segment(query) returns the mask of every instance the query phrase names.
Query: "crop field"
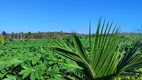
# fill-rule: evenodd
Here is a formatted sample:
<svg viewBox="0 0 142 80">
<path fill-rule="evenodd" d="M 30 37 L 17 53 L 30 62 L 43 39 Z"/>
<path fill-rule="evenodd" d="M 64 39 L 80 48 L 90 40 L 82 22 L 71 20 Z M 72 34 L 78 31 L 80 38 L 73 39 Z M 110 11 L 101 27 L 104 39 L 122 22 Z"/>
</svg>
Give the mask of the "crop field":
<svg viewBox="0 0 142 80">
<path fill-rule="evenodd" d="M 47 38 L 40 38 L 45 36 L 46 33 L 44 33 L 44 36 L 40 35 L 35 36 L 35 34 L 29 33 L 30 34 L 25 34 L 25 39 L 20 38 L 18 38 L 22 36 L 16 37 L 16 39 L 11 39 L 15 36 L 11 34 L 9 35 L 2 35 L 0 39 L 0 79 L 3 80 L 142 80 L 142 36 L 141 32 L 136 33 L 132 34 L 123 34 L 119 33 L 119 29 L 115 27 L 112 30 L 112 24 L 108 23 L 105 28 L 105 21 L 102 26 L 101 24 L 101 18 L 98 23 L 98 26 L 95 34 L 91 34 L 91 24 L 89 27 L 89 34 L 83 35 L 75 33 L 72 33 L 72 35 L 67 34 L 64 34 L 64 36 L 57 35 L 59 34 L 54 33 L 55 36 L 51 38 L 51 32 L 49 37 Z"/>
<path fill-rule="evenodd" d="M 78 65 L 74 62 L 66 58 L 54 53 L 54 52 L 48 49 L 48 46 L 54 41 L 50 40 L 15 40 L 13 41 L 7 41 L 5 44 L 5 46 L 1 47 L 0 54 L 0 78 L 6 80 L 16 80 L 16 79 L 20 80 L 24 79 L 27 80 L 32 79 L 30 80 L 41 79 L 57 80 L 61 79 L 60 80 L 64 79 L 64 77 L 71 77 L 71 74 L 77 74 L 81 76 L 83 75 L 81 73 L 80 75 L 81 68 L 77 66 Z M 7 79 L 4 79 L 5 78 Z"/>
<path fill-rule="evenodd" d="M 0 0 L 0 80 L 142 80 L 142 0 L 79 0 Z"/>
<path fill-rule="evenodd" d="M 60 39 L 56 38 L 58 39 L 46 39 L 28 40 L 9 40 L 5 41 L 4 46 L 3 44 L 0 48 L 0 79 L 3 80 L 37 80 L 35 79 L 42 80 L 78 80 L 85 79 L 85 72 L 84 72 L 82 67 L 81 67 L 74 61 L 66 57 L 65 57 L 50 49 L 50 46 L 54 45 L 55 40 L 56 41 L 59 41 Z M 119 46 L 120 44 L 120 52 L 124 52 L 128 49 L 132 48 L 133 44 L 134 43 L 141 38 L 134 35 L 123 35 L 119 37 L 120 41 Z M 123 79 L 137 80 L 141 80 L 142 78 L 142 74 L 141 76 L 142 70 L 140 69 L 134 69 L 135 73 L 130 75 L 126 74 L 124 77 L 124 75 L 120 75 L 116 77 L 112 78 L 115 80 Z M 86 50 L 88 45 L 87 43 L 89 38 L 82 36 L 84 37 L 80 37 L 81 41 L 85 47 Z M 136 52 L 138 53 L 142 52 L 142 49 L 140 49 Z"/>
</svg>

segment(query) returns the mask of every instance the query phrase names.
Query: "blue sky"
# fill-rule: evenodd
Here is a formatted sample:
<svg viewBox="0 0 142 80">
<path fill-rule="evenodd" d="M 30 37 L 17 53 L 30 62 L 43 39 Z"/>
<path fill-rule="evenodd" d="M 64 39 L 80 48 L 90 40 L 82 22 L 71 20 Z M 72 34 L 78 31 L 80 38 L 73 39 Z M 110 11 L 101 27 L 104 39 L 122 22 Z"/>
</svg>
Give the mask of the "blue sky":
<svg viewBox="0 0 142 80">
<path fill-rule="evenodd" d="M 8 33 L 15 32 L 26 32 L 30 31 L 32 32 L 45 31 L 43 32 L 52 31 L 59 31 L 70 32 L 75 31 L 79 33 L 88 33 L 88 29 L 89 19 L 91 19 L 92 25 L 92 32 L 94 32 L 96 28 L 98 20 L 101 15 L 103 19 L 104 19 L 112 21 L 115 23 L 119 24 L 120 28 L 121 28 L 121 32 L 132 32 L 138 28 L 142 27 L 142 1 L 140 0 L 0 0 L 0 32 L 3 31 L 10 32 Z"/>
</svg>

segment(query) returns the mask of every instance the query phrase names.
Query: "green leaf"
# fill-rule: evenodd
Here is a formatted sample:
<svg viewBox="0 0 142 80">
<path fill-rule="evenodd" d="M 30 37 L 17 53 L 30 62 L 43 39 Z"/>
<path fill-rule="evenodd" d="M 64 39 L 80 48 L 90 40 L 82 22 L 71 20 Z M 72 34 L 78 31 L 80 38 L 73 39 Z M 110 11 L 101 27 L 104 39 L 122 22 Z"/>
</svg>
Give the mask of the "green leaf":
<svg viewBox="0 0 142 80">
<path fill-rule="evenodd" d="M 23 75 L 22 78 L 23 79 L 29 76 L 33 71 L 33 69 L 31 68 L 25 68 L 27 69 L 20 71 L 22 72 L 18 73 Z"/>
<path fill-rule="evenodd" d="M 31 80 L 35 80 L 35 73 L 33 73 L 35 72 L 31 73 L 30 78 Z"/>
<path fill-rule="evenodd" d="M 8 77 L 3 79 L 4 80 L 17 80 L 15 76 L 9 75 L 5 75 Z"/>
<path fill-rule="evenodd" d="M 19 58 L 15 58 L 11 59 L 8 63 L 8 65 L 11 65 L 9 66 L 13 65 L 17 66 L 19 64 L 23 62 L 24 61 L 17 59 Z"/>
<path fill-rule="evenodd" d="M 34 65 L 39 61 L 39 57 L 36 57 L 36 56 L 32 58 L 32 64 Z"/>
</svg>

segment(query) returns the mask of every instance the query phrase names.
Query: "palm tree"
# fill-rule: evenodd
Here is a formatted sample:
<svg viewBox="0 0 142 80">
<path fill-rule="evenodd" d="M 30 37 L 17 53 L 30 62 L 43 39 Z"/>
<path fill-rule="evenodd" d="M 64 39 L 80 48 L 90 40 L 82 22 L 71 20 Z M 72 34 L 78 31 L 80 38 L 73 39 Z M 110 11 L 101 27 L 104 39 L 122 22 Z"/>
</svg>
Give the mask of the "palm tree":
<svg viewBox="0 0 142 80">
<path fill-rule="evenodd" d="M 101 18 L 98 23 L 98 26 L 96 32 L 95 37 L 93 38 L 91 32 L 91 24 L 90 22 L 89 31 L 89 39 L 88 43 L 89 45 L 88 49 L 90 50 L 85 49 L 79 38 L 76 34 L 73 34 L 73 35 L 69 41 L 61 39 L 60 41 L 56 41 L 56 45 L 52 46 L 52 49 L 62 55 L 72 60 L 73 60 L 80 66 L 84 69 L 84 71 L 87 80 L 104 80 L 104 79 L 108 80 L 113 78 L 116 76 L 127 75 L 131 75 L 130 72 L 134 73 L 134 71 L 131 71 L 132 69 L 137 68 L 141 68 L 142 66 L 142 65 L 140 65 L 142 62 L 142 58 L 141 54 L 135 54 L 138 48 L 142 46 L 142 43 L 138 44 L 138 43 L 134 45 L 134 47 L 127 51 L 123 53 L 120 53 L 119 50 L 119 41 L 118 39 L 119 35 L 119 31 L 116 25 L 115 25 L 114 29 L 113 27 L 112 29 L 113 23 L 107 22 L 107 24 L 105 24 L 106 22 L 104 21 L 101 26 Z M 95 41 L 93 43 L 92 39 L 93 40 Z"/>
</svg>

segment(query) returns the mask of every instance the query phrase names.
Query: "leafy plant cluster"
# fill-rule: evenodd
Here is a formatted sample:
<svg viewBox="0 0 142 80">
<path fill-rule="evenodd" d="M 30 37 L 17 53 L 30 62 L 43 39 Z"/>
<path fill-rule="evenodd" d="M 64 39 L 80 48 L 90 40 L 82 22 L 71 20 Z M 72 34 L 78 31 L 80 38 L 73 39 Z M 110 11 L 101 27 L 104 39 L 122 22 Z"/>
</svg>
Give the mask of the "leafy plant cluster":
<svg viewBox="0 0 142 80">
<path fill-rule="evenodd" d="M 49 40 L 26 40 L 22 41 L 20 40 L 17 40 L 13 41 L 6 41 L 6 43 L 0 49 L 0 79 L 7 80 L 36 80 L 34 79 L 43 80 L 55 80 L 72 79 L 78 78 L 84 76 L 81 73 L 82 68 L 78 66 L 75 62 L 60 55 L 54 53 L 53 51 L 49 50 L 47 45 L 53 43 L 53 41 Z M 76 76 L 77 75 L 79 76 Z"/>
<path fill-rule="evenodd" d="M 78 66 L 75 62 L 67 58 L 57 54 L 57 53 L 49 49 L 53 44 L 52 44 L 54 41 L 53 39 L 49 40 L 20 40 L 6 41 L 4 45 L 0 47 L 0 79 L 9 80 L 33 80 L 37 79 L 41 80 L 60 80 L 67 79 L 72 80 L 83 79 L 87 78 L 85 75 L 84 71 L 83 73 L 83 68 Z M 83 41 L 83 46 L 87 46 L 85 48 L 86 51 L 90 51 L 89 50 L 87 42 L 89 41 L 88 38 L 80 37 L 81 41 L 82 43 Z M 142 75 L 136 74 L 136 76 L 128 77 L 124 76 L 120 76 L 121 78 L 123 77 L 128 79 L 132 79 L 132 78 L 136 79 L 140 77 Z M 59 40 L 61 39 L 56 39 L 55 41 L 60 42 L 62 41 L 66 43 L 71 42 L 71 39 L 67 38 L 69 39 L 65 39 Z M 126 42 L 129 41 L 129 39 L 125 39 L 125 38 L 125 35 L 123 39 L 122 37 L 121 40 L 125 40 Z M 142 71 L 141 69 L 135 69 L 137 70 L 132 70 L 138 72 Z M 125 51 L 124 46 L 126 47 L 124 44 L 122 50 Z M 130 50 L 130 46 L 132 47 L 132 44 L 128 44 L 131 45 L 128 47 Z M 120 42 L 123 43 L 125 43 L 124 41 Z M 118 80 L 117 76 L 116 79 L 117 80 Z M 72 42 L 71 44 L 73 44 Z"/>
</svg>

